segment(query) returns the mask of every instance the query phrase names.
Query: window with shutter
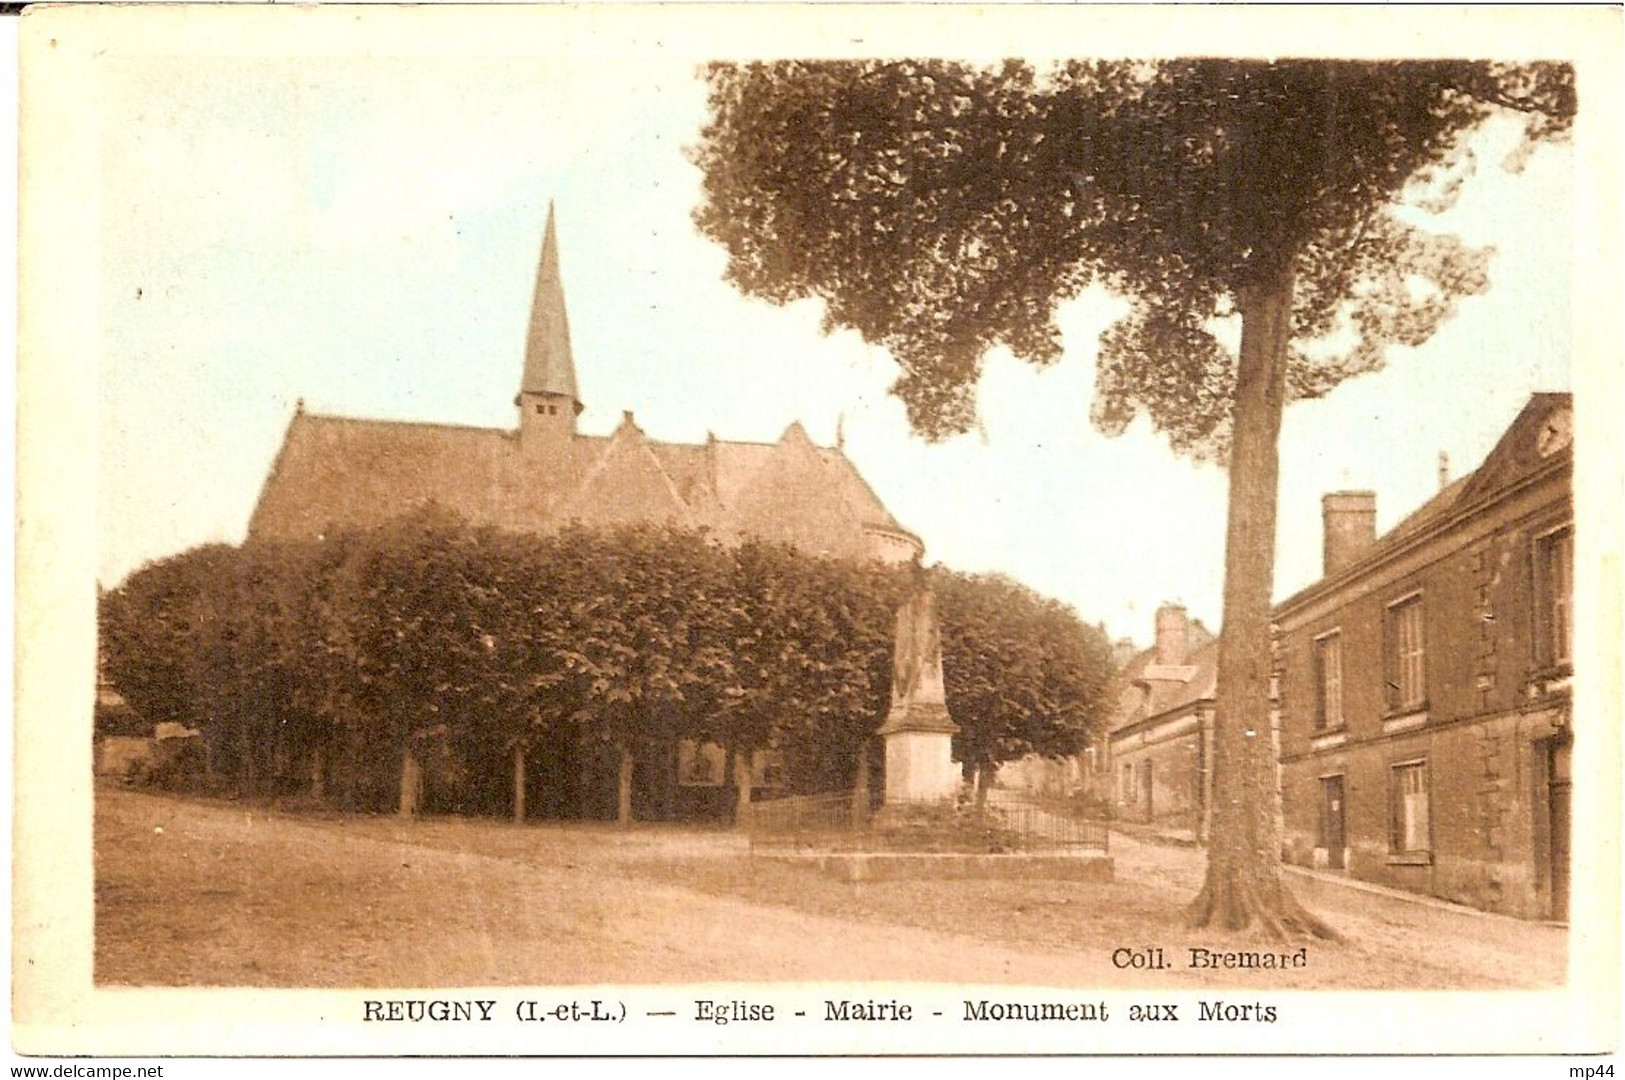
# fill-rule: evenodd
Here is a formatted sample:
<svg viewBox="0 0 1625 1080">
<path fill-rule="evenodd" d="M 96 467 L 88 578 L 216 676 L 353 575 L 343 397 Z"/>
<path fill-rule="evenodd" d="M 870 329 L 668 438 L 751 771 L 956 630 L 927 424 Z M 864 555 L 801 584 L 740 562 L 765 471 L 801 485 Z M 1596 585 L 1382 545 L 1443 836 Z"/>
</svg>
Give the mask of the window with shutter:
<svg viewBox="0 0 1625 1080">
<path fill-rule="evenodd" d="M 1335 632 L 1316 639 L 1314 654 L 1316 693 L 1315 727 L 1317 731 L 1337 729 L 1344 726 L 1342 695 L 1342 666 L 1341 635 Z"/>
<path fill-rule="evenodd" d="M 1425 642 L 1422 597 L 1416 594 L 1388 607 L 1385 625 L 1386 659 L 1386 689 L 1389 712 L 1401 712 L 1422 708 L 1426 702 Z"/>
<path fill-rule="evenodd" d="M 1572 663 L 1573 553 L 1573 537 L 1571 527 L 1565 527 L 1537 538 L 1535 560 L 1537 662 L 1544 666 L 1552 667 Z"/>
</svg>

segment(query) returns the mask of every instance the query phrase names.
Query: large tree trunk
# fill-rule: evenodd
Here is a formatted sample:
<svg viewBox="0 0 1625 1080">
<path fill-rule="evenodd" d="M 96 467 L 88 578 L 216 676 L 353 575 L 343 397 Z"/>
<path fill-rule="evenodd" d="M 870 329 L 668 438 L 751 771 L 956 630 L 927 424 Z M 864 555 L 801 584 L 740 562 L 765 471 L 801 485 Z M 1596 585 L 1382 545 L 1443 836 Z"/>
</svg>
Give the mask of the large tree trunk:
<svg viewBox="0 0 1625 1080">
<path fill-rule="evenodd" d="M 413 747 L 409 745 L 403 751 L 400 779 L 399 801 L 398 814 L 404 818 L 415 817 L 419 811 L 422 789 L 422 768 Z"/>
<path fill-rule="evenodd" d="M 978 763 L 974 768 L 974 782 L 975 806 L 978 811 L 985 810 L 987 802 L 993 767 L 987 763 Z"/>
<path fill-rule="evenodd" d="M 631 824 L 633 820 L 632 801 L 632 792 L 634 768 L 633 750 L 628 742 L 622 742 L 619 747 L 619 763 L 617 805 L 617 822 L 623 826 Z"/>
<path fill-rule="evenodd" d="M 1242 335 L 1233 418 L 1222 626 L 1219 645 L 1213 755 L 1213 800 L 1207 870 L 1203 887 L 1186 912 L 1191 926 L 1240 930 L 1256 923 L 1271 937 L 1294 935 L 1336 936 L 1327 925 L 1300 907 L 1281 880 L 1281 814 L 1276 745 L 1270 720 L 1269 687 L 1272 669 L 1271 611 L 1278 489 L 1278 452 L 1292 296 L 1291 275 L 1285 274 L 1238 291 Z"/>
<path fill-rule="evenodd" d="M 526 758 L 523 744 L 516 743 L 513 749 L 513 815 L 516 823 L 523 824 L 526 817 Z"/>
<path fill-rule="evenodd" d="M 861 828 L 867 824 L 871 807 L 871 767 L 870 760 L 871 750 L 870 741 L 866 739 L 859 743 L 853 788 L 851 820 L 854 827 Z"/>
<path fill-rule="evenodd" d="M 752 796 L 753 772 L 753 752 L 748 749 L 736 747 L 732 754 L 732 765 L 733 779 L 736 791 L 736 801 L 734 813 L 734 820 L 737 825 L 743 825 L 749 813 Z"/>
</svg>

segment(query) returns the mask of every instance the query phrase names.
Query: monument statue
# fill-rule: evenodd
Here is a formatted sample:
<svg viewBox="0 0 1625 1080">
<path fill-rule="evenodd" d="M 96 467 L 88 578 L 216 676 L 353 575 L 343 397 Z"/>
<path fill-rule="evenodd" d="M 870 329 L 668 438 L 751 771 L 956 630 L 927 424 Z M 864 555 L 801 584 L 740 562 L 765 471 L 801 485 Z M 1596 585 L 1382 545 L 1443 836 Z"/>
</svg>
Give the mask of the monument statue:
<svg viewBox="0 0 1625 1080">
<path fill-rule="evenodd" d="M 919 574 L 911 594 L 900 608 L 896 620 L 891 714 L 895 715 L 899 710 L 910 711 L 910 706 L 941 705 L 946 712 L 942 669 L 940 627 L 937 616 L 934 592 Z"/>
<path fill-rule="evenodd" d="M 959 729 L 951 720 L 946 703 L 942 663 L 941 638 L 935 595 L 917 561 L 909 595 L 897 613 L 894 649 L 894 669 L 890 709 L 879 734 L 886 739 L 886 801 L 932 799 L 954 795 L 960 784 L 960 772 L 952 759 L 951 738 Z"/>
</svg>

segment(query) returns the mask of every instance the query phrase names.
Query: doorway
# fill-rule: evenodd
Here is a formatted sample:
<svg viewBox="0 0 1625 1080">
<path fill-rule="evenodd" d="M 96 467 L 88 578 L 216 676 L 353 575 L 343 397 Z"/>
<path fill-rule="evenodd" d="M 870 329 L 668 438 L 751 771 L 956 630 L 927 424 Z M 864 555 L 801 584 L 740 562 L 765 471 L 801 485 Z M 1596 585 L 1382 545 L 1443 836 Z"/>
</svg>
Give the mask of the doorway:
<svg viewBox="0 0 1625 1080">
<path fill-rule="evenodd" d="M 1346 834 L 1345 777 L 1340 774 L 1321 778 L 1322 791 L 1320 825 L 1320 847 L 1326 851 L 1327 868 L 1340 870 L 1345 869 L 1345 858 Z"/>
<path fill-rule="evenodd" d="M 1551 885 L 1551 904 L 1550 917 L 1555 920 L 1567 920 L 1569 911 L 1570 871 L 1570 821 L 1572 742 L 1566 739 L 1547 740 L 1547 802 L 1549 878 Z"/>
</svg>

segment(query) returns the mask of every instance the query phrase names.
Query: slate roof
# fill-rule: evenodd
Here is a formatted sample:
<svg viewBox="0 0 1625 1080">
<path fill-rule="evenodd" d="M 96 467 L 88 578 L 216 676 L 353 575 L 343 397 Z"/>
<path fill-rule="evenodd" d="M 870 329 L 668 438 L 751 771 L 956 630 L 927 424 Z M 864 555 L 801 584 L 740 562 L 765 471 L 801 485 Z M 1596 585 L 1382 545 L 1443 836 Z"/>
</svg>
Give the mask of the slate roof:
<svg viewBox="0 0 1625 1080">
<path fill-rule="evenodd" d="M 649 440 L 628 412 L 611 436 L 586 436 L 548 423 L 528 432 L 314 415 L 300 407 L 293 417 L 250 521 L 249 537 L 315 538 L 334 525 L 372 526 L 433 503 L 477 524 L 528 532 L 550 531 L 571 522 L 595 526 L 662 522 L 707 531 L 730 543 L 751 536 L 790 544 L 810 553 L 855 558 L 874 557 L 882 545 L 875 532 L 891 534 L 891 558 L 922 545 L 893 518 L 841 449 L 815 446 L 799 423 L 793 423 L 776 443 L 727 442 L 713 438 L 700 445 Z M 580 412 L 553 213 L 550 207 L 533 297 L 517 406 L 525 395 L 562 395 Z"/>
<path fill-rule="evenodd" d="M 520 531 L 549 531 L 572 521 L 590 525 L 665 523 L 709 530 L 729 542 L 751 536 L 790 543 L 807 552 L 865 558 L 873 552 L 869 529 L 908 536 L 839 448 L 814 446 L 797 423 L 775 444 L 713 441 L 696 445 L 649 440 L 629 417 L 610 437 L 577 435 L 568 442 L 568 458 L 545 464 L 523 454 L 517 431 L 321 416 L 299 411 L 293 418 L 249 524 L 250 537 L 317 538 L 334 524 L 372 526 L 431 503 L 454 511 L 472 523 Z"/>
<path fill-rule="evenodd" d="M 1361 569 L 1387 556 L 1424 532 L 1485 500 L 1491 499 L 1537 472 L 1549 459 L 1539 452 L 1540 433 L 1553 414 L 1572 409 L 1572 394 L 1565 392 L 1540 392 L 1531 397 L 1478 468 L 1449 483 L 1380 537 L 1354 561 L 1332 576 L 1313 583 L 1277 605 L 1277 609 L 1290 607 L 1306 596 L 1319 592 L 1330 580 L 1361 574 Z M 1572 461 L 1571 444 L 1552 455 L 1549 461 L 1562 464 Z"/>
<path fill-rule="evenodd" d="M 1135 655 L 1119 674 L 1120 693 L 1109 730 L 1115 732 L 1156 717 L 1177 712 L 1196 702 L 1212 698 L 1215 690 L 1218 647 L 1217 639 L 1196 619 L 1188 626 L 1186 663 L 1175 668 L 1155 664 L 1156 648 L 1149 648 Z"/>
<path fill-rule="evenodd" d="M 554 211 L 550 203 L 541 257 L 538 268 L 527 335 L 524 367 L 520 387 L 521 392 L 563 395 L 573 401 L 577 414 L 581 411 L 560 268 Z"/>
</svg>

